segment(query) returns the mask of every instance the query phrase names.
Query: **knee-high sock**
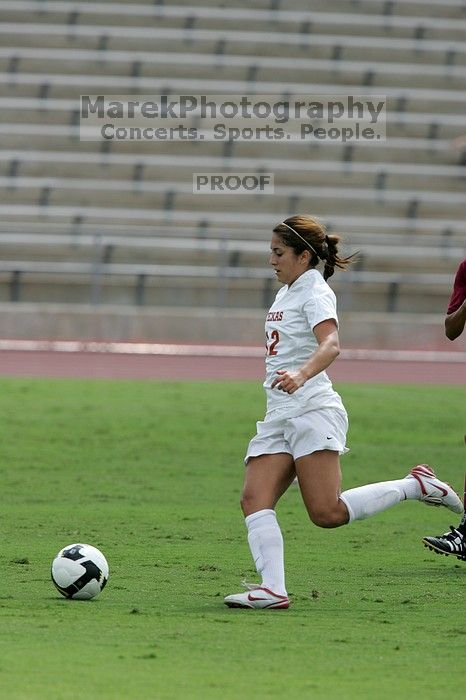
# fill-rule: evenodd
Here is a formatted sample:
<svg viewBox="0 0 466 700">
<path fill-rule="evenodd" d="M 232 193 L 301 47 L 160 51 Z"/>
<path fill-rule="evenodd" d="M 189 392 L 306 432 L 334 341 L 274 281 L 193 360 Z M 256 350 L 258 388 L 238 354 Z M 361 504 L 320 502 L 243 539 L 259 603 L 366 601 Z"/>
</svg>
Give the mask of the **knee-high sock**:
<svg viewBox="0 0 466 700">
<path fill-rule="evenodd" d="M 364 519 L 383 511 L 404 500 L 411 499 L 417 499 L 420 495 L 420 488 L 416 479 L 409 476 L 399 480 L 382 482 L 362 486 L 347 490 L 340 495 L 340 499 L 345 503 L 349 514 L 349 522 Z"/>
<path fill-rule="evenodd" d="M 245 517 L 245 521 L 248 532 L 248 541 L 257 572 L 262 576 L 262 585 L 280 595 L 286 595 L 284 575 L 284 550 L 282 533 L 277 520 L 275 510 L 265 509 Z"/>
</svg>

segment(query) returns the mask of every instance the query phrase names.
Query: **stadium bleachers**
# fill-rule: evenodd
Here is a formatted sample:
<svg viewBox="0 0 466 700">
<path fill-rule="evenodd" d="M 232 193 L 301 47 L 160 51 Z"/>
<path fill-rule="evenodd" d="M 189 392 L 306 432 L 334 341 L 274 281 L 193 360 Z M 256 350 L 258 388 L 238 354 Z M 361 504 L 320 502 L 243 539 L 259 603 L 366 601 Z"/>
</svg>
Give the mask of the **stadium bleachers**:
<svg viewBox="0 0 466 700">
<path fill-rule="evenodd" d="M 103 2 L 16 0 L 14 4 L 0 0 L 0 301 L 50 303 L 116 303 L 128 306 L 188 306 L 261 309 L 269 303 L 275 288 L 265 265 L 271 227 L 281 218 L 301 210 L 321 217 L 331 230 L 344 233 L 348 252 L 357 249 L 361 257 L 352 271 L 331 280 L 345 311 L 443 313 L 457 261 L 466 255 L 464 110 L 466 98 L 466 6 L 459 0 L 358 0 L 319 0 L 313 3 L 260 0 L 252 7 L 243 0 L 225 8 L 213 0 L 201 3 Z M 147 95 L 170 94 L 387 95 L 387 141 L 380 143 L 210 142 L 198 143 L 126 141 L 99 142 L 79 140 L 79 94 Z M 275 195 L 207 196 L 192 193 L 192 172 L 274 172 Z"/>
</svg>

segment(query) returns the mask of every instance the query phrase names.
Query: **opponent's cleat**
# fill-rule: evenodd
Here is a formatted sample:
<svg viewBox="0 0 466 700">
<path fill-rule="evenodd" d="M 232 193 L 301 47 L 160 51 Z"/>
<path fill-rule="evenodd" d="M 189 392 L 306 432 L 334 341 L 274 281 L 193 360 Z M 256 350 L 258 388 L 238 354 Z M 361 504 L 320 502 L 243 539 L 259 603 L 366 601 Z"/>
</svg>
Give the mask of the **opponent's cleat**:
<svg viewBox="0 0 466 700">
<path fill-rule="evenodd" d="M 466 542 L 463 534 L 452 526 L 450 526 L 450 532 L 446 533 L 437 537 L 432 536 L 423 538 L 422 541 L 430 550 L 440 554 L 451 555 L 456 556 L 458 560 L 466 561 Z"/>
<path fill-rule="evenodd" d="M 459 497 L 449 484 L 441 481 L 437 478 L 433 470 L 428 465 L 422 464 L 413 468 L 408 476 L 415 478 L 419 483 L 421 490 L 421 495 L 418 499 L 428 505 L 439 506 L 444 506 L 458 514 L 463 514 L 463 505 Z"/>
<path fill-rule="evenodd" d="M 276 594 L 267 588 L 248 584 L 243 584 L 249 589 L 244 593 L 235 594 L 225 597 L 224 601 L 227 606 L 231 608 L 258 609 L 287 609 L 289 606 L 289 597 Z"/>
</svg>

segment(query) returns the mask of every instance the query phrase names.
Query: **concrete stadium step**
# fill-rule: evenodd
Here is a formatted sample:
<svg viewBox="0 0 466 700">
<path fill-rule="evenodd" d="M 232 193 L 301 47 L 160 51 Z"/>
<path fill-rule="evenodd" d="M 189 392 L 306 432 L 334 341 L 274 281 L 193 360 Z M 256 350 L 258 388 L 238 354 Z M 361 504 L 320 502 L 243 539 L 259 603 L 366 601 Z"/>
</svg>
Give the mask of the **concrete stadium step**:
<svg viewBox="0 0 466 700">
<path fill-rule="evenodd" d="M 228 308 L 242 308 L 267 307 L 273 299 L 277 284 L 269 270 L 262 268 L 224 268 L 195 266 L 131 265 L 108 264 L 99 266 L 87 263 L 46 262 L 0 261 L 0 301 L 45 302 L 59 301 L 73 303 L 91 302 L 141 305 L 196 306 L 220 306 Z M 331 283 L 340 298 L 342 310 L 351 311 L 437 311 L 436 305 L 445 304 L 445 295 L 451 287 L 451 274 L 362 272 L 353 270 L 334 278 Z"/>
<path fill-rule="evenodd" d="M 262 160 L 231 158 L 227 166 L 223 158 L 165 155 L 135 159 L 132 155 L 126 158 L 121 153 L 102 156 L 98 154 L 67 152 L 59 154 L 22 151 L 0 151 L 0 174 L 4 176 L 56 177 L 71 178 L 78 176 L 88 178 L 103 178 L 111 180 L 125 180 L 136 183 L 169 180 L 192 181 L 193 172 L 221 172 L 225 173 L 246 172 L 270 172 L 274 174 L 276 185 L 355 187 L 373 188 L 379 192 L 393 188 L 420 189 L 430 189 L 438 191 L 458 191 L 464 188 L 464 168 L 444 166 L 401 166 L 387 162 L 371 167 L 369 163 L 344 164 L 331 161 L 318 161 L 282 160 L 271 158 Z"/>
<path fill-rule="evenodd" d="M 459 0 L 446 1 L 444 5 L 441 0 L 436 0 L 426 3 L 421 0 L 393 0 L 389 4 L 384 0 L 358 0 L 357 11 L 366 14 L 371 14 L 388 17 L 392 15 L 399 16 L 419 17 L 424 18 L 427 12 L 430 17 L 449 17 L 453 19 L 465 17 L 464 7 Z M 354 3 L 343 0 L 313 0 L 312 7 L 313 11 L 320 11 L 344 13 L 354 8 Z M 310 4 L 302 0 L 291 0 L 286 2 L 278 0 L 274 5 L 279 9 L 307 10 Z M 256 8 L 269 9 L 270 5 L 269 0 L 259 0 L 254 3 Z M 234 6 L 249 6 L 248 0 L 236 0 Z M 203 5 L 216 5 L 216 0 L 203 0 Z M 188 0 L 181 1 L 177 0 L 177 4 L 189 6 Z"/>
<path fill-rule="evenodd" d="M 219 306 L 223 308 L 264 308 L 264 284 L 241 284 L 236 281 L 231 285 L 227 295 L 218 289 L 218 282 L 207 283 L 203 281 L 195 286 L 191 277 L 185 281 L 177 279 L 175 284 L 157 284 L 145 285 L 144 292 L 140 291 L 136 281 L 124 280 L 113 278 L 104 282 L 99 290 L 99 303 L 105 304 L 154 306 L 173 305 L 173 299 L 177 300 L 177 306 L 188 306 L 203 308 Z M 35 275 L 22 284 L 20 302 L 49 303 L 92 304 L 93 292 L 89 278 L 83 278 L 66 276 L 52 284 L 46 274 L 42 277 Z M 0 301 L 10 301 L 10 281 L 0 273 Z M 142 304 L 139 298 L 143 298 Z"/>
<path fill-rule="evenodd" d="M 82 231 L 133 232 L 137 235 L 148 235 L 155 230 L 174 231 L 173 235 L 183 235 L 188 229 L 195 230 L 200 237 L 205 237 L 209 231 L 218 235 L 228 231 L 229 236 L 242 237 L 244 231 L 251 230 L 257 235 L 259 231 L 264 231 L 264 240 L 269 240 L 271 230 L 278 220 L 283 220 L 284 212 L 277 218 L 266 210 L 258 214 L 239 210 L 231 211 L 168 211 L 159 209 L 135 210 L 119 207 L 44 206 L 25 204 L 0 204 L 0 229 L 16 227 L 20 232 L 39 227 L 46 232 L 57 228 L 76 234 Z M 373 236 L 376 231 L 377 237 L 398 235 L 402 240 L 428 236 L 437 244 L 452 245 L 463 245 L 466 234 L 466 226 L 464 218 L 445 217 L 440 219 L 370 216 L 359 213 L 355 216 L 334 214 L 325 216 L 315 202 L 308 211 L 322 220 L 330 232 L 344 233 L 348 238 L 354 235 L 357 242 L 363 234 Z"/>
<path fill-rule="evenodd" d="M 183 188 L 177 183 L 150 183 L 150 187 L 137 186 L 131 191 L 124 186 L 118 189 L 114 183 L 84 182 L 78 188 L 79 181 L 62 181 L 58 179 L 44 179 L 36 186 L 32 183 L 21 187 L 18 178 L 6 178 L 11 184 L 0 186 L 0 196 L 11 205 L 30 204 L 58 206 L 105 207 L 111 208 L 120 206 L 142 210 L 156 207 L 166 211 L 168 217 L 172 211 L 221 211 L 230 208 L 233 212 L 239 205 L 243 212 L 259 213 L 266 209 L 277 216 L 302 210 L 310 211 L 317 200 L 322 215 L 327 217 L 336 214 L 356 215 L 362 210 L 369 216 L 443 219 L 448 216 L 459 218 L 464 214 L 464 196 L 459 193 L 437 193 L 433 192 L 392 190 L 375 193 L 371 191 L 343 188 L 339 191 L 334 188 L 276 188 L 273 195 L 220 194 L 216 195 L 192 194 L 192 185 L 188 184 Z"/>
<path fill-rule="evenodd" d="M 287 57 L 299 60 L 336 60 L 336 62 L 353 61 L 364 61 L 400 64 L 401 70 L 405 64 L 431 65 L 435 67 L 444 65 L 449 66 L 455 64 L 464 67 L 466 60 L 465 56 L 459 52 L 456 45 L 446 45 L 431 53 L 428 48 L 395 49 L 390 46 L 364 46 L 364 36 L 353 46 L 338 40 L 337 35 L 325 43 L 322 36 L 310 46 L 305 45 L 286 47 Z M 256 46 L 253 40 L 249 43 L 231 42 L 225 47 L 225 40 L 174 42 L 173 39 L 160 37 L 156 39 L 158 51 L 169 53 L 187 54 L 192 51 L 209 56 L 213 54 L 219 57 L 220 62 L 224 56 L 240 56 L 254 52 L 257 57 L 265 59 L 274 56 L 267 44 Z M 97 50 L 104 41 L 110 50 L 118 51 L 124 48 L 128 52 L 136 52 L 143 49 L 148 53 L 153 47 L 153 41 L 125 40 L 123 48 L 120 37 L 114 39 L 103 36 L 99 38 L 87 37 L 79 39 L 79 43 L 75 40 L 64 37 L 53 37 L 49 40 L 39 36 L 33 41 L 36 47 L 46 50 L 49 46 L 57 50 L 73 49 Z M 2 46 L 18 49 L 19 44 L 28 49 L 30 43 L 27 37 L 19 40 L 7 34 L 2 40 Z M 101 50 L 102 62 L 105 57 L 105 50 Z M 369 67 L 366 74 L 370 75 Z"/>
<path fill-rule="evenodd" d="M 173 239 L 168 236 L 147 238 L 132 236 L 69 234 L 47 234 L 1 233 L 0 261 L 25 260 L 31 262 L 66 262 L 73 263 L 84 262 L 96 264 L 142 264 L 189 265 L 250 268 L 267 267 L 269 254 L 269 240 L 247 240 L 211 237 L 202 239 L 194 237 Z M 393 236 L 393 243 L 380 245 L 377 238 L 367 236 L 368 241 L 360 243 L 352 239 L 344 244 L 346 255 L 358 250 L 354 270 L 361 271 L 402 273 L 400 272 L 450 273 L 464 253 L 464 248 L 448 246 L 430 241 L 421 245 L 420 241 L 412 240 L 397 246 L 397 237 Z"/>
<path fill-rule="evenodd" d="M 31 161 L 27 159 L 8 161 L 3 160 L 0 151 L 0 174 L 5 175 L 10 175 L 13 169 L 18 176 L 74 178 L 78 176 L 84 178 L 121 180 L 130 181 L 134 179 L 136 164 L 108 164 L 92 162 L 83 164 L 81 160 L 73 161 L 73 153 L 69 153 L 69 162 L 51 162 Z M 175 177 L 181 173 L 185 175 L 181 169 L 174 169 L 170 170 L 162 165 L 159 169 L 155 168 L 153 179 L 158 180 L 163 178 L 165 174 Z"/>
<path fill-rule="evenodd" d="M 260 277 L 234 278 L 229 279 L 220 276 L 214 267 L 212 276 L 203 274 L 202 268 L 196 267 L 185 277 L 182 272 L 175 274 L 170 268 L 162 275 L 163 266 L 147 266 L 109 265 L 101 270 L 101 276 L 97 279 L 95 267 L 87 264 L 25 263 L 16 262 L 14 270 L 7 270 L 7 263 L 0 261 L 0 301 L 34 302 L 87 303 L 96 302 L 129 305 L 158 306 L 189 306 L 202 308 L 220 306 L 228 308 L 262 308 L 270 304 L 274 297 L 273 289 L 277 289 L 276 283 L 267 270 Z"/>
<path fill-rule="evenodd" d="M 43 80 L 45 84 L 53 74 L 66 68 L 69 75 L 89 74 L 94 71 L 100 76 L 118 77 L 134 83 L 133 73 L 138 73 L 138 82 L 145 78 L 158 78 L 168 82 L 173 79 L 203 78 L 207 80 L 220 79 L 247 82 L 253 89 L 255 81 L 267 82 L 273 79 L 281 82 L 303 80 L 311 71 L 314 83 L 331 84 L 337 82 L 343 86 L 371 86 L 379 84 L 393 88 L 408 88 L 412 87 L 437 89 L 464 90 L 466 83 L 464 65 L 453 70 L 442 66 L 431 66 L 438 69 L 416 74 L 420 67 L 415 64 L 399 64 L 399 69 L 393 65 L 391 71 L 381 68 L 374 64 L 369 67 L 363 61 L 355 62 L 351 65 L 347 62 L 323 60 L 306 61 L 310 67 L 290 66 L 273 67 L 267 65 L 265 61 L 258 61 L 236 66 L 229 57 L 206 64 L 190 60 L 189 54 L 183 54 L 186 62 L 170 61 L 166 56 L 162 62 L 154 56 L 154 62 L 137 65 L 134 61 L 130 64 L 119 63 L 105 64 L 101 63 L 96 72 L 94 67 L 85 63 L 78 64 L 72 59 L 70 68 L 66 65 L 54 63 L 53 67 L 39 64 L 35 61 L 20 61 L 21 70 L 28 73 L 36 73 L 44 76 Z M 4 60 L 0 70 L 9 71 L 9 64 Z M 12 75 L 9 82 L 15 82 Z"/>
<path fill-rule="evenodd" d="M 15 95 L 11 93 L 30 92 L 24 88 L 12 89 L 0 83 L 0 125 L 10 123 L 15 126 L 7 132 L 12 134 L 20 124 L 30 124 L 44 129 L 51 124 L 73 127 L 79 127 L 79 98 L 56 99 L 25 95 Z M 438 139 L 454 139 L 464 135 L 463 118 L 456 114 L 425 113 L 405 111 L 390 111 L 386 113 L 387 138 L 402 137 L 434 141 Z M 109 123 L 128 128 L 133 127 L 149 127 L 160 126 L 159 121 L 155 124 L 148 120 L 144 122 L 127 120 L 119 123 L 109 119 Z M 271 127 L 289 129 L 286 125 L 269 121 L 258 120 L 245 126 L 250 129 L 263 129 L 269 123 Z M 260 140 L 267 143 L 284 141 L 278 137 L 269 137 L 262 131 L 260 138 L 244 139 L 248 143 Z M 185 124 L 201 129 L 201 124 L 193 118 Z M 405 108 L 404 103 L 400 100 L 391 105 L 396 108 Z M 330 125 L 324 120 L 316 125 L 328 130 Z M 226 123 L 226 127 L 245 127 L 244 123 L 238 125 Z M 292 129 L 299 135 L 299 124 L 293 124 Z M 105 140 L 114 140 L 114 128 L 109 133 L 110 138 Z M 381 148 L 391 144 L 378 143 L 376 148 Z M 82 124 L 85 130 L 87 121 L 83 120 Z M 306 136 L 308 144 L 313 136 Z M 224 123 L 219 119 L 216 123 Z M 165 126 L 172 126 L 171 122 Z M 214 139 L 209 143 L 216 143 Z M 369 125 L 364 121 L 364 126 Z M 314 137 L 314 142 L 319 140 Z M 254 136 L 255 132 L 249 132 Z"/>
<path fill-rule="evenodd" d="M 240 35 L 225 33 L 218 35 L 214 32 L 192 32 L 180 39 L 175 29 L 172 38 L 164 37 L 156 37 L 158 50 L 183 52 L 194 50 L 198 53 L 235 56 L 254 54 L 259 57 L 276 57 L 276 45 L 283 44 L 281 51 L 289 58 L 304 59 L 322 59 L 344 61 L 359 61 L 358 60 L 400 63 L 413 63 L 439 65 L 466 65 L 466 56 L 460 42 L 414 42 L 410 40 L 400 40 L 370 39 L 366 36 L 350 37 L 342 37 L 338 35 L 290 35 L 289 38 L 277 35 L 272 43 L 264 40 L 258 43 L 257 36 L 252 36 L 249 40 L 247 32 Z M 129 38 L 110 37 L 105 37 L 106 47 L 111 50 L 152 50 L 153 42 L 143 39 L 139 41 Z M 54 46 L 77 46 L 75 44 L 53 37 Z M 39 46 L 44 45 L 39 39 L 33 42 Z M 15 42 L 6 37 L 7 46 Z M 28 46 L 27 38 L 23 43 Z M 105 41 L 100 37 L 100 44 Z M 96 48 L 100 45 L 97 41 Z"/>
<path fill-rule="evenodd" d="M 168 239 L 150 240 L 129 237 L 66 236 L 1 234 L 0 261 L 25 260 L 32 262 L 91 262 L 133 264 L 197 265 L 256 267 L 262 264 L 266 265 L 270 246 L 265 241 L 256 243 L 249 241 L 227 242 L 216 240 L 177 239 L 173 242 Z"/>
<path fill-rule="evenodd" d="M 275 80 L 295 81 L 302 72 L 304 76 L 311 71 L 315 81 L 330 83 L 337 80 L 343 84 L 375 85 L 382 82 L 388 86 L 463 89 L 466 85 L 466 67 L 447 65 L 425 65 L 421 74 L 416 63 L 372 62 L 369 67 L 365 61 L 351 61 L 265 57 L 258 57 L 254 55 L 230 56 L 210 54 L 200 54 L 183 51 L 179 53 L 155 52 L 91 51 L 75 49 L 29 49 L 18 47 L 0 48 L 0 71 L 14 73 L 22 72 L 49 75 L 65 70 L 69 76 L 96 72 L 102 76 L 118 76 L 165 77 L 168 73 L 173 77 L 203 76 L 209 79 L 220 77 L 236 80 L 266 80 L 273 76 Z"/>
<path fill-rule="evenodd" d="M 223 223 L 221 227 L 214 227 L 201 220 L 196 224 L 180 225 L 175 222 L 163 222 L 156 220 L 150 225 L 130 223 L 108 224 L 101 222 L 97 225 L 89 224 L 77 220 L 68 225 L 52 220 L 42 221 L 43 216 L 37 215 L 32 222 L 20 217 L 14 221 L 0 220 L 0 239 L 2 243 L 1 251 L 11 250 L 10 259 L 26 259 L 23 250 L 29 250 L 31 259 L 46 260 L 57 250 L 58 259 L 66 259 L 70 250 L 76 250 L 89 260 L 114 261 L 120 249 L 138 255 L 142 249 L 150 256 L 160 250 L 178 250 L 188 254 L 201 252 L 209 254 L 222 255 L 222 265 L 226 259 L 231 266 L 249 264 L 250 255 L 260 255 L 260 265 L 264 264 L 264 250 L 268 256 L 272 227 L 277 222 L 255 222 L 253 228 L 244 224 L 240 228 Z M 378 261 L 383 258 L 390 264 L 401 259 L 412 260 L 412 266 L 423 265 L 429 270 L 439 261 L 450 261 L 452 274 L 456 269 L 457 261 L 464 256 L 464 232 L 439 228 L 438 222 L 421 221 L 416 229 L 408 229 L 402 234 L 392 227 L 385 231 L 384 219 L 378 219 L 377 234 L 374 236 L 374 226 L 368 219 L 347 219 L 343 221 L 333 222 L 329 230 L 337 231 L 342 238 L 343 254 L 348 255 L 356 251 L 361 252 L 355 268 L 364 270 L 368 259 Z"/>
<path fill-rule="evenodd" d="M 104 178 L 77 177 L 61 178 L 56 176 L 48 177 L 44 176 L 34 177 L 16 174 L 0 177 L 0 187 L 9 192 L 19 192 L 26 196 L 30 193 L 35 195 L 46 190 L 51 194 L 58 194 L 66 198 L 67 193 L 75 194 L 82 193 L 104 199 L 108 195 L 122 198 L 135 196 L 144 201 L 150 201 L 150 197 L 162 196 L 163 200 L 167 200 L 167 207 L 171 209 L 173 199 L 181 200 L 187 198 L 194 203 L 205 203 L 204 192 L 193 191 L 193 178 L 189 173 L 185 179 L 141 180 L 111 179 L 108 175 Z M 340 189 L 332 181 L 327 187 L 317 177 L 314 185 L 307 181 L 303 186 L 296 183 L 289 185 L 284 184 L 278 175 L 276 179 L 274 197 L 282 198 L 281 205 L 288 201 L 298 201 L 305 197 L 314 198 L 320 201 L 331 200 L 335 197 L 340 200 L 358 201 L 364 205 L 393 203 L 411 206 L 412 201 L 417 201 L 421 208 L 431 203 L 439 208 L 445 206 L 451 211 L 465 203 L 462 182 L 457 191 L 441 192 L 436 189 L 415 189 L 411 187 L 402 189 L 352 187 L 345 181 Z M 235 209 L 233 195 L 248 200 L 269 200 L 269 194 L 237 191 L 212 187 L 207 196 L 229 203 Z M 415 212 L 410 215 L 416 217 Z"/>
<path fill-rule="evenodd" d="M 452 270 L 456 269 L 458 262 L 464 253 L 464 248 L 459 247 L 452 250 L 452 256 L 447 248 L 422 248 L 415 245 L 407 245 L 397 249 L 393 246 L 378 246 L 375 242 L 370 244 L 357 246 L 359 258 L 355 265 L 355 270 L 376 273 L 402 273 L 406 274 L 415 273 L 437 274 L 442 273 L 451 275 L 451 284 L 453 285 L 454 274 Z"/>
<path fill-rule="evenodd" d="M 465 17 L 464 5 L 461 0 L 432 0 L 428 1 L 420 0 L 392 0 L 388 6 L 386 0 L 357 0 L 357 11 L 366 14 L 373 14 L 388 17 L 392 15 L 401 16 L 405 15 L 423 17 L 428 13 L 429 17 L 442 17 L 461 18 Z M 270 12 L 287 10 L 304 11 L 308 10 L 310 4 L 305 0 L 276 0 L 272 3 L 268 0 L 255 0 L 254 9 L 266 10 Z M 312 7 L 314 11 L 320 11 L 346 13 L 353 8 L 354 3 L 347 0 L 313 0 Z M 235 8 L 250 8 L 250 0 L 235 0 Z M 176 6 L 184 6 L 187 12 L 192 6 L 191 0 L 176 0 Z M 218 8 L 218 0 L 202 0 L 202 6 Z M 138 5 L 154 5 L 153 0 L 138 0 Z M 109 5 L 115 5 L 115 0 L 100 0 L 100 4 L 105 3 Z"/>
<path fill-rule="evenodd" d="M 124 260 L 121 264 L 117 259 L 109 265 L 99 267 L 75 261 L 70 266 L 88 268 L 86 273 L 81 271 L 71 273 L 68 269 L 61 271 L 61 267 L 68 267 L 62 260 L 46 261 L 44 270 L 35 270 L 45 265 L 37 261 L 24 263 L 14 260 L 15 270 L 3 273 L 4 285 L 9 287 L 10 298 L 16 293 L 17 300 L 25 301 L 23 290 L 31 285 L 34 281 L 39 282 L 44 291 L 41 301 L 53 301 L 49 291 L 58 292 L 66 277 L 72 287 L 95 284 L 97 273 L 99 274 L 99 285 L 113 288 L 132 289 L 133 303 L 137 303 L 134 297 L 138 285 L 144 285 L 145 290 L 154 286 L 156 277 L 166 279 L 167 275 L 161 275 L 160 270 L 164 268 L 173 269 L 181 264 L 161 260 L 147 261 L 142 269 L 139 261 Z M 406 294 L 408 288 L 418 287 L 412 294 L 414 306 L 419 303 L 419 297 L 424 294 L 443 297 L 443 311 L 454 279 L 454 268 L 457 264 L 457 260 L 447 265 L 427 269 L 420 266 L 411 269 L 393 266 L 392 270 L 379 270 L 371 267 L 366 270 L 349 272 L 342 278 L 340 273 L 331 281 L 331 285 L 340 293 L 343 307 L 352 310 L 354 306 L 352 298 L 353 294 L 372 292 L 379 295 L 384 301 L 383 310 L 388 310 L 390 295 L 397 296 L 401 293 Z M 222 284 L 232 290 L 247 289 L 263 298 L 274 285 L 262 260 L 263 279 L 249 278 L 249 271 L 253 272 L 256 268 L 252 265 L 244 270 L 241 279 L 226 277 L 227 268 L 218 268 L 217 285 L 212 278 L 205 279 L 200 272 L 199 278 L 204 280 L 204 285 L 196 278 L 193 282 L 192 275 L 185 278 L 180 274 L 168 273 L 186 285 L 191 281 L 192 287 L 204 286 L 207 291 Z M 134 269 L 130 276 L 114 272 L 115 268 Z M 194 268 L 198 266 L 193 259 L 187 259 L 180 265 Z M 430 276 L 430 284 L 419 284 L 418 279 L 419 275 Z M 75 303 L 80 303 L 74 291 L 66 298 Z M 232 298 L 232 306 L 242 306 L 242 300 Z M 5 261 L 0 260 L 0 278 Z M 207 305 L 216 305 L 213 300 L 206 299 Z M 370 299 L 368 305 L 362 308 L 371 309 Z M 21 286 L 21 291 L 16 292 L 15 287 Z M 50 264 L 56 269 L 50 273 Z M 206 259 L 203 265 L 211 265 Z M 421 302 L 424 310 L 429 309 Z M 357 303 L 357 308 L 361 309 L 361 304 Z M 153 273 L 147 271 L 154 268 Z M 442 279 L 441 283 L 435 280 Z M 171 302 L 177 304 L 178 300 Z"/>
<path fill-rule="evenodd" d="M 445 299 L 448 299 L 451 288 L 451 276 L 446 275 L 444 283 L 436 283 L 433 275 L 431 285 L 420 286 L 412 274 L 410 282 L 407 274 L 405 282 L 395 289 L 393 285 L 396 285 L 396 275 L 390 282 L 390 272 L 386 281 L 381 281 L 381 273 L 375 272 L 373 281 L 365 281 L 353 283 L 341 276 L 331 284 L 340 301 L 339 306 L 340 312 L 351 311 L 366 312 L 437 313 L 445 316 Z"/>
<path fill-rule="evenodd" d="M 457 64 L 463 66 L 466 62 L 466 48 L 463 41 L 416 39 L 402 39 L 378 37 L 358 36 L 342 36 L 334 33 L 320 34 L 275 32 L 274 41 L 270 42 L 270 32 L 200 30 L 194 29 L 187 30 L 170 28 L 129 28 L 114 26 L 98 27 L 90 25 L 86 27 L 69 25 L 0 22 L 1 46 L 15 46 L 53 48 L 71 48 L 149 51 L 153 50 L 155 41 L 158 50 L 171 52 L 188 51 L 228 54 L 275 55 L 280 44 L 288 58 L 298 57 L 333 58 L 344 60 L 358 60 Z"/>
<path fill-rule="evenodd" d="M 296 148 L 293 154 L 295 157 L 332 159 L 344 162 L 359 162 L 363 161 L 378 163 L 383 159 L 401 163 L 402 162 L 424 164 L 457 164 L 460 154 L 453 147 L 451 141 L 429 139 L 408 139 L 393 137 L 384 143 L 376 146 L 361 142 L 354 144 L 343 144 L 328 142 L 320 144 L 314 143 L 304 147 Z M 231 155 L 238 157 L 264 157 L 264 144 L 256 142 L 236 142 L 230 150 Z M 273 153 L 274 157 L 279 157 L 282 152 L 284 156 L 288 153 L 286 144 L 273 143 L 273 152 L 269 146 L 268 151 Z"/>
<path fill-rule="evenodd" d="M 150 7 L 137 3 L 108 6 L 97 3 L 67 2 L 50 2 L 38 11 L 36 2 L 16 0 L 13 10 L 9 5 L 0 6 L 6 21 L 19 22 L 29 19 L 31 11 L 36 22 L 53 23 L 70 23 L 74 26 L 108 26 L 109 21 L 129 27 L 146 27 L 151 25 L 164 28 L 196 29 L 214 29 L 221 30 L 229 26 L 236 27 L 239 21 L 246 21 L 250 29 L 286 32 L 312 31 L 317 34 L 332 30 L 343 36 L 356 34 L 363 28 L 373 36 L 416 37 L 421 29 L 423 37 L 440 39 L 451 38 L 461 39 L 465 21 L 457 17 L 452 19 L 423 17 L 367 15 L 361 12 L 351 12 L 285 11 L 279 10 L 273 13 L 264 10 L 245 8 L 241 11 L 236 8 L 210 7 L 197 6 L 191 7 L 187 16 L 186 7 L 173 5 Z"/>
<path fill-rule="evenodd" d="M 207 156 L 225 157 L 225 167 L 229 165 L 232 156 L 261 159 L 272 154 L 274 158 L 290 158 L 290 152 L 286 145 L 276 142 L 272 144 L 248 142 L 232 144 L 206 142 L 193 144 L 177 142 L 152 144 L 145 141 L 120 141 L 116 143 L 79 141 L 79 132 L 76 128 L 62 125 L 22 124 L 0 124 L 0 133 L 5 147 L 12 149 L 23 147 L 26 139 L 31 149 L 49 151 L 70 151 L 105 154 L 109 152 L 117 152 L 123 154 L 133 154 L 136 159 L 149 153 L 200 154 Z M 422 139 L 399 139 L 395 137 L 386 142 L 381 149 L 370 144 L 359 142 L 355 144 L 342 144 L 334 142 L 316 143 L 303 148 L 301 144 L 292 150 L 293 158 L 320 160 L 334 159 L 345 164 L 353 162 L 368 162 L 377 163 L 382 160 L 389 160 L 394 163 L 415 163 L 427 165 L 457 165 L 461 162 L 463 149 L 455 146 L 450 140 Z"/>
<path fill-rule="evenodd" d="M 77 99 L 81 95 L 108 94 L 116 90 L 120 94 L 124 90 L 136 95 L 157 93 L 177 95 L 182 94 L 192 94 L 197 91 L 201 94 L 250 94 L 252 88 L 257 95 L 287 95 L 291 99 L 302 99 L 303 95 L 346 95 L 339 84 L 317 83 L 307 84 L 297 82 L 293 83 L 273 81 L 257 82 L 227 80 L 171 78 L 139 78 L 119 76 L 80 75 L 74 76 L 64 74 L 44 75 L 32 73 L 20 73 L 12 77 L 11 73 L 0 73 L 0 84 L 4 93 L 7 87 L 11 97 L 35 97 L 46 88 L 47 98 L 56 99 Z M 352 87 L 354 94 L 377 97 L 381 95 L 386 95 L 388 111 L 435 112 L 440 114 L 461 113 L 466 101 L 466 94 L 461 90 L 413 88 L 408 90 L 398 87 L 390 87 L 382 84 L 376 89 L 355 83 Z"/>
</svg>

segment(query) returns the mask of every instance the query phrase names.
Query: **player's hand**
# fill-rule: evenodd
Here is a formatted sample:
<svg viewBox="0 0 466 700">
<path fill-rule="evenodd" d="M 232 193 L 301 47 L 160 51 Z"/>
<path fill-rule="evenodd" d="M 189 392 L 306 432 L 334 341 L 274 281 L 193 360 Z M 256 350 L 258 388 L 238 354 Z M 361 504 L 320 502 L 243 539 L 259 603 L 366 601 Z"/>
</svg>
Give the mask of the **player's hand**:
<svg viewBox="0 0 466 700">
<path fill-rule="evenodd" d="M 278 370 L 276 375 L 280 375 L 274 379 L 271 385 L 271 388 L 276 388 L 289 394 L 293 393 L 305 383 L 305 378 L 301 371 L 290 372 L 286 370 Z"/>
</svg>

